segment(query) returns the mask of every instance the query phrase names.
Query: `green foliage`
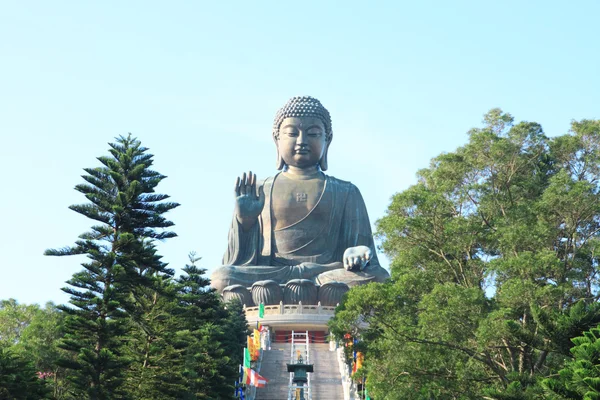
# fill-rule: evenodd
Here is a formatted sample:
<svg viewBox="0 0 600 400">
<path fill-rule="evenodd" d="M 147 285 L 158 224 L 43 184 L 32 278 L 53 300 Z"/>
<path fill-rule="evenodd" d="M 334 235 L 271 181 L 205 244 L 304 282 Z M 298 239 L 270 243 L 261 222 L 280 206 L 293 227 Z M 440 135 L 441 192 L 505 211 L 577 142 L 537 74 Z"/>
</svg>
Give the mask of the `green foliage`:
<svg viewBox="0 0 600 400">
<path fill-rule="evenodd" d="M 127 352 L 132 361 L 126 372 L 125 388 L 135 399 L 197 399 L 230 398 L 233 392 L 233 384 L 238 374 L 239 356 L 244 346 L 247 323 L 241 307 L 225 309 L 216 292 L 208 287 L 209 281 L 205 276 L 205 270 L 194 265 L 200 259 L 190 254 L 191 263 L 183 269 L 183 274 L 176 280 L 166 279 L 144 296 L 137 298 L 138 309 L 135 315 L 139 315 L 128 338 Z"/>
<path fill-rule="evenodd" d="M 180 351 L 181 374 L 186 383 L 186 395 L 179 398 L 191 399 L 230 398 L 234 390 L 233 383 L 238 375 L 238 366 L 241 362 L 241 354 L 245 345 L 247 322 L 240 305 L 225 308 L 216 292 L 208 287 L 209 281 L 205 276 L 206 270 L 195 265 L 197 259 L 193 253 L 189 255 L 191 263 L 183 269 L 184 274 L 177 280 L 178 293 L 176 306 L 173 311 L 178 323 L 174 346 Z"/>
<path fill-rule="evenodd" d="M 43 309 L 37 305 L 26 305 L 20 304 L 14 299 L 0 301 L 0 335 L 3 339 L 0 345 L 10 350 L 12 354 L 35 368 L 35 371 L 44 376 L 46 387 L 51 391 L 53 399 L 69 399 L 69 384 L 66 378 L 66 371 L 55 363 L 60 358 L 68 355 L 58 347 L 63 334 L 63 323 L 64 315 L 51 303 L 47 303 Z"/>
<path fill-rule="evenodd" d="M 92 226 L 90 231 L 82 234 L 74 246 L 56 250 L 46 250 L 45 255 L 59 256 L 85 254 L 89 261 L 81 265 L 85 268 L 68 281 L 70 287 L 62 289 L 71 295 L 71 306 L 58 307 L 66 314 L 65 325 L 65 335 L 61 346 L 73 356 L 62 359 L 59 365 L 72 371 L 72 380 L 78 396 L 92 399 L 127 398 L 127 394 L 122 390 L 124 369 L 133 361 L 125 355 L 124 340 L 132 328 L 130 316 L 139 317 L 135 311 L 138 294 L 154 286 L 153 277 L 171 276 L 173 272 L 162 263 L 157 262 L 152 240 L 174 237 L 175 233 L 163 230 L 174 224 L 161 215 L 179 205 L 165 201 L 169 196 L 154 193 L 155 188 L 164 176 L 151 170 L 152 157 L 138 140 L 130 136 L 117 138 L 116 143 L 110 143 L 109 156 L 98 157 L 102 167 L 84 169 L 87 174 L 82 176 L 86 183 L 77 185 L 75 189 L 84 194 L 89 203 L 70 206 L 73 210 L 101 224 Z"/>
<path fill-rule="evenodd" d="M 20 342 L 24 331 L 30 324 L 35 315 L 40 308 L 35 305 L 24 305 L 20 304 L 14 299 L 0 300 L 0 345 L 9 346 Z"/>
<path fill-rule="evenodd" d="M 57 399 L 74 399 L 71 395 L 71 386 L 67 378 L 67 371 L 57 364 L 57 360 L 71 357 L 66 351 L 60 348 L 61 339 L 64 337 L 64 313 L 60 312 L 53 303 L 47 303 L 44 308 L 39 308 L 36 314 L 32 318 L 30 323 L 24 331 L 21 337 L 21 341 L 13 347 L 15 351 L 23 357 L 32 362 L 38 372 L 46 375 L 46 381 L 48 386 L 52 391 L 52 398 Z"/>
<path fill-rule="evenodd" d="M 570 340 L 600 323 L 597 265 L 600 224 L 600 121 L 573 122 L 571 133 L 548 139 L 538 123 L 526 122 L 514 123 L 512 116 L 494 108 L 484 118 L 484 127 L 470 130 L 468 143 L 455 151 L 433 158 L 429 168 L 419 171 L 417 184 L 394 196 L 385 216 L 377 222 L 377 233 L 382 242 L 382 248 L 391 259 L 391 281 L 352 289 L 331 323 L 332 330 L 339 336 L 348 331 L 364 338 L 369 391 L 377 399 L 542 399 L 540 379 L 559 370 L 569 354 Z"/>
<path fill-rule="evenodd" d="M 596 400 L 600 399 L 600 328 L 596 327 L 584 332 L 582 336 L 576 337 L 572 339 L 574 345 L 571 349 L 573 359 L 567 362 L 564 368 L 559 371 L 557 377 L 552 377 L 544 380 L 542 384 L 551 399 L 571 399 Z"/>
<path fill-rule="evenodd" d="M 247 321 L 240 303 L 223 304 L 215 291 L 209 288 L 204 269 L 194 265 L 198 258 L 191 256 L 191 262 L 177 280 L 169 277 L 154 281 L 155 286 L 137 289 L 135 298 L 128 301 L 127 318 L 124 322 L 128 333 L 119 338 L 125 343 L 120 349 L 129 362 L 120 372 L 124 379 L 117 398 L 194 400 L 198 399 L 231 398 L 247 334 Z M 59 310 L 51 303 L 42 308 L 36 305 L 22 305 L 12 299 L 1 302 L 0 315 L 4 324 L 0 326 L 0 332 L 15 332 L 15 326 L 19 327 L 18 340 L 6 341 L 0 348 L 0 399 L 14 399 L 80 399 L 93 397 L 88 393 L 83 393 L 77 386 L 78 371 L 61 367 L 78 361 L 78 355 L 64 349 L 65 313 Z M 154 261 L 160 263 L 158 256 Z"/>
<path fill-rule="evenodd" d="M 179 205 L 166 201 L 169 196 L 155 193 L 155 188 L 165 176 L 151 170 L 152 157 L 137 139 L 119 136 L 110 146 L 109 156 L 98 157 L 102 167 L 85 169 L 84 183 L 75 187 L 90 202 L 80 205 L 72 205 L 71 209 L 95 221 L 89 232 L 80 235 L 74 246 L 44 252 L 52 256 L 85 255 L 87 259 L 81 271 L 73 275 L 64 291 L 71 295 L 70 304 L 57 307 L 50 303 L 42 308 L 36 305 L 22 305 L 13 299 L 0 301 L 0 399 L 95 399 L 186 400 L 231 398 L 246 338 L 247 324 L 241 304 L 223 304 L 215 291 L 209 288 L 205 270 L 194 265 L 199 259 L 193 254 L 179 279 L 157 253 L 156 241 L 174 237 L 176 233 L 166 230 L 174 224 L 162 215 Z"/>
<path fill-rule="evenodd" d="M 125 391 L 135 398 L 144 399 L 160 399 L 172 391 L 171 382 L 163 380 L 166 371 L 171 371 L 173 367 L 172 363 L 173 351 L 167 340 L 173 333 L 171 311 L 176 289 L 170 273 L 164 273 L 166 266 L 156 253 L 156 249 L 152 243 L 145 243 L 145 253 L 143 265 L 139 272 L 139 278 L 143 279 L 144 284 L 132 285 L 130 295 L 126 307 L 129 319 L 129 332 L 127 336 L 127 344 L 124 348 L 124 352 L 130 363 L 124 373 L 125 381 L 124 385 Z"/>
<path fill-rule="evenodd" d="M 38 378 L 36 371 L 32 364 L 20 357 L 14 354 L 10 349 L 0 346 L 0 399 L 23 400 L 37 400 L 49 398 L 49 391 L 43 379 Z"/>
</svg>

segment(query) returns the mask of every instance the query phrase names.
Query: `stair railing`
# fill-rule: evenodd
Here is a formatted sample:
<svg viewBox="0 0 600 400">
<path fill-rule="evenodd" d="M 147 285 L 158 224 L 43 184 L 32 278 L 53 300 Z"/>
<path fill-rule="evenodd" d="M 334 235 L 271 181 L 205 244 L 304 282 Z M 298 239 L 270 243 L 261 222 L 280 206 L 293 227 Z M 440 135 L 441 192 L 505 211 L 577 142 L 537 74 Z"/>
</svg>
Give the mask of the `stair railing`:
<svg viewBox="0 0 600 400">
<path fill-rule="evenodd" d="M 291 336 L 291 340 L 290 359 L 292 364 L 298 363 L 299 357 L 295 357 L 296 351 L 296 346 L 303 346 L 303 351 L 299 350 L 305 364 L 310 364 L 310 340 L 308 331 L 302 332 L 297 332 L 292 331 Z M 293 373 L 290 371 L 288 396 L 288 400 L 293 400 L 297 397 L 295 395 L 298 389 L 305 389 L 306 400 L 312 400 L 311 379 L 312 372 L 307 374 L 307 385 L 305 386 L 293 385 Z M 296 340 L 297 336 L 299 338 L 304 337 L 304 340 Z"/>
</svg>

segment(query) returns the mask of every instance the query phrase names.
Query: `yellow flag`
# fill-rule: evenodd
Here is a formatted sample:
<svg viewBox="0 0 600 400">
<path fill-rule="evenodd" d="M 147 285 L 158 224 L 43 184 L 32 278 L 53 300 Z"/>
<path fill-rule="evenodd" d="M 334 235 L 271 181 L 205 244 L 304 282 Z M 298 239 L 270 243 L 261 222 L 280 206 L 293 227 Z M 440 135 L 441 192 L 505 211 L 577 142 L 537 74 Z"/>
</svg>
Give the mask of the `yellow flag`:
<svg viewBox="0 0 600 400">
<path fill-rule="evenodd" d="M 254 343 L 253 339 L 249 336 L 247 336 L 247 347 L 248 349 L 252 360 L 255 361 L 256 359 L 255 354 Z"/>
<path fill-rule="evenodd" d="M 254 344 L 256 349 L 259 349 L 260 347 L 260 332 L 256 329 L 254 329 L 254 334 L 253 332 L 254 338 Z"/>
<path fill-rule="evenodd" d="M 356 359 L 356 370 L 362 368 L 363 361 L 364 359 L 364 355 L 361 353 L 363 352 L 357 352 Z"/>
</svg>

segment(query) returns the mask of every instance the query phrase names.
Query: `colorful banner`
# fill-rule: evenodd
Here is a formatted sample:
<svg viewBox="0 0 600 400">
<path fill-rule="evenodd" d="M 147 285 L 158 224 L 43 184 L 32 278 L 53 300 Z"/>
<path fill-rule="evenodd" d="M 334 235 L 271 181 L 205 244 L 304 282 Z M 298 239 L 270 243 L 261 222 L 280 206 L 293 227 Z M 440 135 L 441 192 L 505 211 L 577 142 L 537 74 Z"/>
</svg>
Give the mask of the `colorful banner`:
<svg viewBox="0 0 600 400">
<path fill-rule="evenodd" d="M 254 344 L 255 352 L 259 352 L 260 347 L 261 349 L 260 338 L 260 334 L 259 330 L 255 329 L 253 333 Z"/>
<path fill-rule="evenodd" d="M 250 353 L 248 348 L 245 348 L 244 351 L 244 367 L 246 368 L 250 368 L 251 364 L 251 358 Z"/>
<path fill-rule="evenodd" d="M 250 385 L 251 381 L 251 369 L 245 367 L 244 370 L 243 379 L 242 383 L 247 384 L 245 385 Z"/>
<path fill-rule="evenodd" d="M 251 361 L 255 361 L 258 360 L 257 348 L 255 346 L 253 338 L 251 336 L 247 336 L 247 346 L 250 356 Z"/>
<path fill-rule="evenodd" d="M 251 370 L 251 384 L 256 387 L 260 388 L 261 387 L 265 387 L 265 386 L 268 381 L 268 380 L 253 370 Z"/>
<path fill-rule="evenodd" d="M 357 352 L 356 359 L 356 368 L 357 370 L 361 368 L 363 363 L 364 357 L 365 356 L 361 353 L 363 352 Z"/>
</svg>

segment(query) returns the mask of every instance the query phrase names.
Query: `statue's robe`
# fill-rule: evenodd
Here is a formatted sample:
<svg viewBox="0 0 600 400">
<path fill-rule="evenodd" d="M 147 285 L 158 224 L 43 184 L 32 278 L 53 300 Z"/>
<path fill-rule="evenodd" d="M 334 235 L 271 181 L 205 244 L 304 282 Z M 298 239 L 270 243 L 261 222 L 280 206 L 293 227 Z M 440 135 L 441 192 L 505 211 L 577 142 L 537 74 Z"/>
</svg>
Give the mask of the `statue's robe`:
<svg viewBox="0 0 600 400">
<path fill-rule="evenodd" d="M 265 179 L 262 185 L 265 195 L 265 206 L 256 223 L 249 231 L 244 231 L 234 215 L 229 233 L 228 247 L 223 259 L 224 266 L 217 268 L 211 277 L 212 285 L 220 291 L 228 285 L 239 284 L 250 287 L 255 281 L 271 279 L 281 283 L 298 278 L 310 279 L 319 285 L 331 281 L 340 281 L 352 286 L 373 281 L 383 281 L 390 276 L 379 264 L 376 253 L 367 211 L 362 197 L 358 189 L 352 183 L 326 176 L 323 191 L 315 206 L 300 220 L 288 226 L 275 230 L 272 221 L 272 192 L 278 176 Z M 346 249 L 362 245 L 369 247 L 373 256 L 368 265 L 361 271 L 347 271 L 343 268 L 342 259 Z"/>
</svg>

